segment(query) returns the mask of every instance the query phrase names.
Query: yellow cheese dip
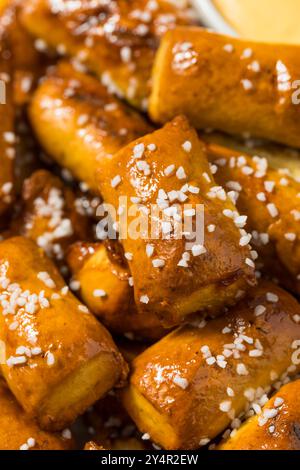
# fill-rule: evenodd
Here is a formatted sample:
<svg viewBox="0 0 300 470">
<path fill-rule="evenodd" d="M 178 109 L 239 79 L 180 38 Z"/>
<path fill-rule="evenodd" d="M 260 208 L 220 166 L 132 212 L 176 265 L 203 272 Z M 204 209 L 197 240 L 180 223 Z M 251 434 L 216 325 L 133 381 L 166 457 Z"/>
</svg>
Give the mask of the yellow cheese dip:
<svg viewBox="0 0 300 470">
<path fill-rule="evenodd" d="M 250 39 L 261 41 L 289 43 L 293 43 L 300 44 L 300 0 L 212 0 L 227 21 L 240 36 Z"/>
</svg>

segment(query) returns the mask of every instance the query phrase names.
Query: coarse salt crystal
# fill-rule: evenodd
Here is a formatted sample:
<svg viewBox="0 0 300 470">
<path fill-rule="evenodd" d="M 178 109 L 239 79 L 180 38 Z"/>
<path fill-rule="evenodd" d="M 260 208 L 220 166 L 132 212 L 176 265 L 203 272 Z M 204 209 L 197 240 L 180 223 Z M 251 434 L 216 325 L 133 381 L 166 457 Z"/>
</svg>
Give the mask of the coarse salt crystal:
<svg viewBox="0 0 300 470">
<path fill-rule="evenodd" d="M 173 383 L 181 388 L 185 390 L 188 386 L 189 384 L 187 380 L 187 379 L 180 377 L 182 376 L 176 375 L 173 379 Z"/>
<path fill-rule="evenodd" d="M 121 181 L 121 177 L 120 175 L 116 175 L 111 181 L 111 186 L 112 188 L 116 188 L 120 183 Z"/>
<path fill-rule="evenodd" d="M 267 308 L 262 305 L 257 305 L 254 310 L 254 312 L 255 316 L 259 316 L 263 314 L 266 310 L 266 309 Z"/>
<path fill-rule="evenodd" d="M 222 402 L 221 402 L 219 406 L 219 408 L 222 412 L 226 412 L 226 413 L 230 411 L 232 403 L 230 400 L 226 400 Z"/>
<path fill-rule="evenodd" d="M 185 141 L 182 145 L 183 150 L 188 153 L 190 152 L 192 148 L 192 144 L 191 142 L 187 140 L 188 141 Z"/>
<path fill-rule="evenodd" d="M 240 375 L 248 375 L 248 371 L 246 367 L 243 363 L 239 363 L 236 368 L 236 370 L 239 376 Z"/>
<path fill-rule="evenodd" d="M 95 289 L 93 292 L 93 296 L 96 297 L 103 297 L 107 296 L 107 293 L 102 289 Z"/>
<path fill-rule="evenodd" d="M 267 209 L 269 213 L 273 218 L 277 217 L 279 213 L 277 208 L 274 203 L 270 203 L 268 204 L 267 205 Z"/>
<path fill-rule="evenodd" d="M 266 298 L 268 302 L 270 302 L 274 303 L 278 302 L 279 298 L 278 295 L 277 295 L 273 293 L 268 292 L 266 295 Z"/>
</svg>

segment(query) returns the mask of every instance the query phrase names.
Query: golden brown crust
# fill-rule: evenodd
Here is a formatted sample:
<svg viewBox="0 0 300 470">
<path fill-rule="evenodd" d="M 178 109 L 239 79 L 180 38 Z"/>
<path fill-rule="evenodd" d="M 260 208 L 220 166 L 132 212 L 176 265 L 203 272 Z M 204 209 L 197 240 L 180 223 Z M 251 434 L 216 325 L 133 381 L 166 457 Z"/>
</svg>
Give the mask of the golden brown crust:
<svg viewBox="0 0 300 470">
<path fill-rule="evenodd" d="M 292 374 L 299 372 L 299 361 L 294 357 L 295 347 L 294 341 L 299 339 L 300 325 L 293 319 L 300 314 L 300 307 L 295 299 L 273 284 L 264 282 L 250 292 L 249 297 L 230 310 L 226 316 L 211 321 L 204 325 L 186 325 L 171 333 L 139 356 L 133 361 L 129 387 L 123 393 L 123 402 L 127 410 L 141 431 L 150 434 L 152 440 L 166 449 L 194 449 L 209 442 L 224 430 L 233 419 L 248 409 L 249 403 L 261 395 L 287 371 Z"/>
<path fill-rule="evenodd" d="M 61 265 L 64 261 L 65 253 L 69 245 L 77 240 L 83 239 L 88 240 L 91 236 L 91 232 L 88 218 L 80 214 L 77 209 L 75 196 L 71 188 L 67 187 L 60 179 L 47 170 L 37 170 L 24 182 L 22 194 L 22 206 L 20 215 L 13 223 L 11 227 L 12 233 L 25 236 L 31 239 L 51 257 Z"/>
<path fill-rule="evenodd" d="M 300 183 L 290 176 L 283 170 L 275 170 L 268 163 L 266 159 L 241 153 L 213 144 L 208 144 L 207 149 L 210 162 L 216 165 L 215 180 L 227 190 L 236 190 L 238 210 L 247 216 L 247 230 L 253 234 L 251 243 L 261 256 L 256 265 L 261 266 L 266 272 L 275 276 L 288 288 L 299 294 L 300 290 L 300 205 Z M 278 262 L 274 262 L 277 257 Z"/>
<path fill-rule="evenodd" d="M 240 231 L 233 219 L 226 216 L 226 210 L 233 216 L 235 208 L 222 189 L 216 186 L 201 142 L 184 117 L 180 117 L 167 124 L 164 128 L 135 141 L 110 158 L 102 159 L 98 164 L 99 188 L 105 202 L 111 204 L 117 212 L 120 204 L 119 197 L 127 197 L 129 210 L 124 224 L 123 216 L 119 223 L 120 236 L 125 253 L 129 258 L 128 264 L 133 278 L 135 300 L 139 311 L 147 315 L 155 312 L 165 327 L 170 327 L 182 322 L 187 315 L 203 309 L 215 314 L 225 306 L 236 302 L 236 296 L 240 290 L 247 289 L 247 283 L 254 283 L 253 267 L 248 264 L 250 256 L 249 246 L 240 246 Z M 156 214 L 151 211 L 154 207 L 161 211 L 163 206 L 174 207 L 176 203 L 183 217 L 183 210 L 188 208 L 195 212 L 204 209 L 204 243 L 206 252 L 194 256 L 191 251 L 187 252 L 187 238 L 183 235 L 179 237 L 172 231 L 163 238 Z M 134 233 L 136 219 L 140 214 L 144 215 L 148 230 L 148 235 L 143 233 L 139 227 Z M 153 256 L 148 256 L 146 251 L 148 243 L 154 247 Z M 153 260 L 158 260 L 165 264 L 161 267 L 154 267 Z M 195 248 L 200 247 L 195 240 L 195 235 L 190 244 Z M 138 204 L 144 206 L 144 212 L 138 213 Z M 173 165 L 173 171 L 170 175 L 164 172 Z M 143 151 L 140 159 L 135 156 L 141 148 Z M 189 221 L 195 223 L 196 217 L 191 215 Z M 200 231 L 203 226 L 200 221 L 196 229 Z M 166 215 L 158 214 L 161 223 Z M 174 191 L 178 191 L 174 202 L 172 198 Z M 215 229 L 212 233 L 208 229 L 212 224 Z M 190 259 L 181 265 L 187 255 Z M 185 217 L 186 226 L 182 230 L 183 234 L 188 224 Z M 188 144 L 188 150 L 184 149 L 184 144 Z M 114 182 L 117 177 L 118 184 L 114 186 Z M 131 203 L 138 197 L 138 203 Z M 161 197 L 161 190 L 166 195 Z"/>
<path fill-rule="evenodd" d="M 0 406 L 1 410 L 0 417 L 0 450 L 19 450 L 23 449 L 38 450 L 70 450 L 74 445 L 73 439 L 65 439 L 57 434 L 53 434 L 40 430 L 36 423 L 30 417 L 26 415 L 4 383 L 1 380 L 0 387 Z"/>
<path fill-rule="evenodd" d="M 1 300 L 1 313 L 0 318 L 1 326 L 0 339 L 5 342 L 7 362 L 1 366 L 2 372 L 11 390 L 27 413 L 37 418 L 41 426 L 48 429 L 61 429 L 71 422 L 90 405 L 112 388 L 122 382 L 127 372 L 127 368 L 110 335 L 78 301 L 67 289 L 62 279 L 52 263 L 33 242 L 21 237 L 9 239 L 0 243 Z"/>
<path fill-rule="evenodd" d="M 298 380 L 282 387 L 264 406 L 261 413 L 251 418 L 235 432 L 230 438 L 219 445 L 217 450 L 300 450 L 300 400 L 299 396 L 300 386 L 300 381 Z"/>
<path fill-rule="evenodd" d="M 124 266 L 111 260 L 104 245 L 102 244 L 90 244 L 78 242 L 70 247 L 67 258 L 74 280 L 78 282 L 80 286 L 78 292 L 83 301 L 98 318 L 112 331 L 118 334 L 128 334 L 148 339 L 158 339 L 169 331 L 162 328 L 156 316 L 152 313 L 146 317 L 138 313 L 134 302 L 133 289 L 129 284 L 131 276 L 128 267 Z"/>
<path fill-rule="evenodd" d="M 300 147 L 299 127 L 299 107 L 293 103 L 294 83 L 299 78 L 300 68 L 298 61 L 298 46 L 264 44 L 245 41 L 221 35 L 199 28 L 186 28 L 182 27 L 167 33 L 164 37 L 156 58 L 153 74 L 153 86 L 150 101 L 150 115 L 157 122 L 166 122 L 181 113 L 185 114 L 196 128 L 201 129 L 210 128 L 234 134 L 248 133 L 256 137 L 262 137 L 292 146 Z"/>
<path fill-rule="evenodd" d="M 97 186 L 95 180 L 95 175 L 98 162 L 107 155 L 111 155 L 128 143 L 151 130 L 151 128 L 142 117 L 108 93 L 106 89 L 94 78 L 76 71 L 69 63 L 61 63 L 40 85 L 34 95 L 30 108 L 30 118 L 36 134 L 42 146 L 62 167 L 69 169 L 76 178 L 86 182 L 93 191 L 97 192 Z"/>
<path fill-rule="evenodd" d="M 76 56 L 84 63 L 118 94 L 125 97 L 136 106 L 145 107 L 145 100 L 149 93 L 151 70 L 155 53 L 161 37 L 167 29 L 173 28 L 177 24 L 189 24 L 186 7 L 176 7 L 165 0 L 158 0 L 152 9 L 149 0 L 113 0 L 100 5 L 90 0 L 81 1 L 78 5 L 66 0 L 60 3 L 58 8 L 49 0 L 29 0 L 24 4 L 23 19 L 24 24 L 31 33 L 39 38 L 43 38 L 47 44 L 71 56 Z"/>
</svg>

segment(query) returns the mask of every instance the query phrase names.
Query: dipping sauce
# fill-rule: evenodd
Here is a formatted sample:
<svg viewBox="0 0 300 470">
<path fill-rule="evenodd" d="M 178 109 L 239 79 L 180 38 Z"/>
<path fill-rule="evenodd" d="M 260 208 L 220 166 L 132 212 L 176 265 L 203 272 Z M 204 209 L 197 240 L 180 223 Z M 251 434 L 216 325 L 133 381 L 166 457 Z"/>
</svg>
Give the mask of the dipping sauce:
<svg viewBox="0 0 300 470">
<path fill-rule="evenodd" d="M 299 22 L 300 16 L 300 0 L 212 0 L 227 21 L 240 36 L 259 41 L 289 43 L 300 44 L 300 26 Z"/>
</svg>

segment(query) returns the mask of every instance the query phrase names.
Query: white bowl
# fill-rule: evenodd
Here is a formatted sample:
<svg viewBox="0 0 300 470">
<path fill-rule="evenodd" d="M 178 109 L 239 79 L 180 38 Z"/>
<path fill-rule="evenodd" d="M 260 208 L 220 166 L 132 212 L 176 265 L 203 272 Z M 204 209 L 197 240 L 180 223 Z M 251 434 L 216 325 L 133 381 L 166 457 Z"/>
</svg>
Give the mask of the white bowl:
<svg viewBox="0 0 300 470">
<path fill-rule="evenodd" d="M 199 17 L 203 25 L 223 34 L 234 36 L 238 36 L 236 32 L 227 22 L 216 7 L 211 0 L 192 0 L 195 10 L 199 13 Z"/>
</svg>

